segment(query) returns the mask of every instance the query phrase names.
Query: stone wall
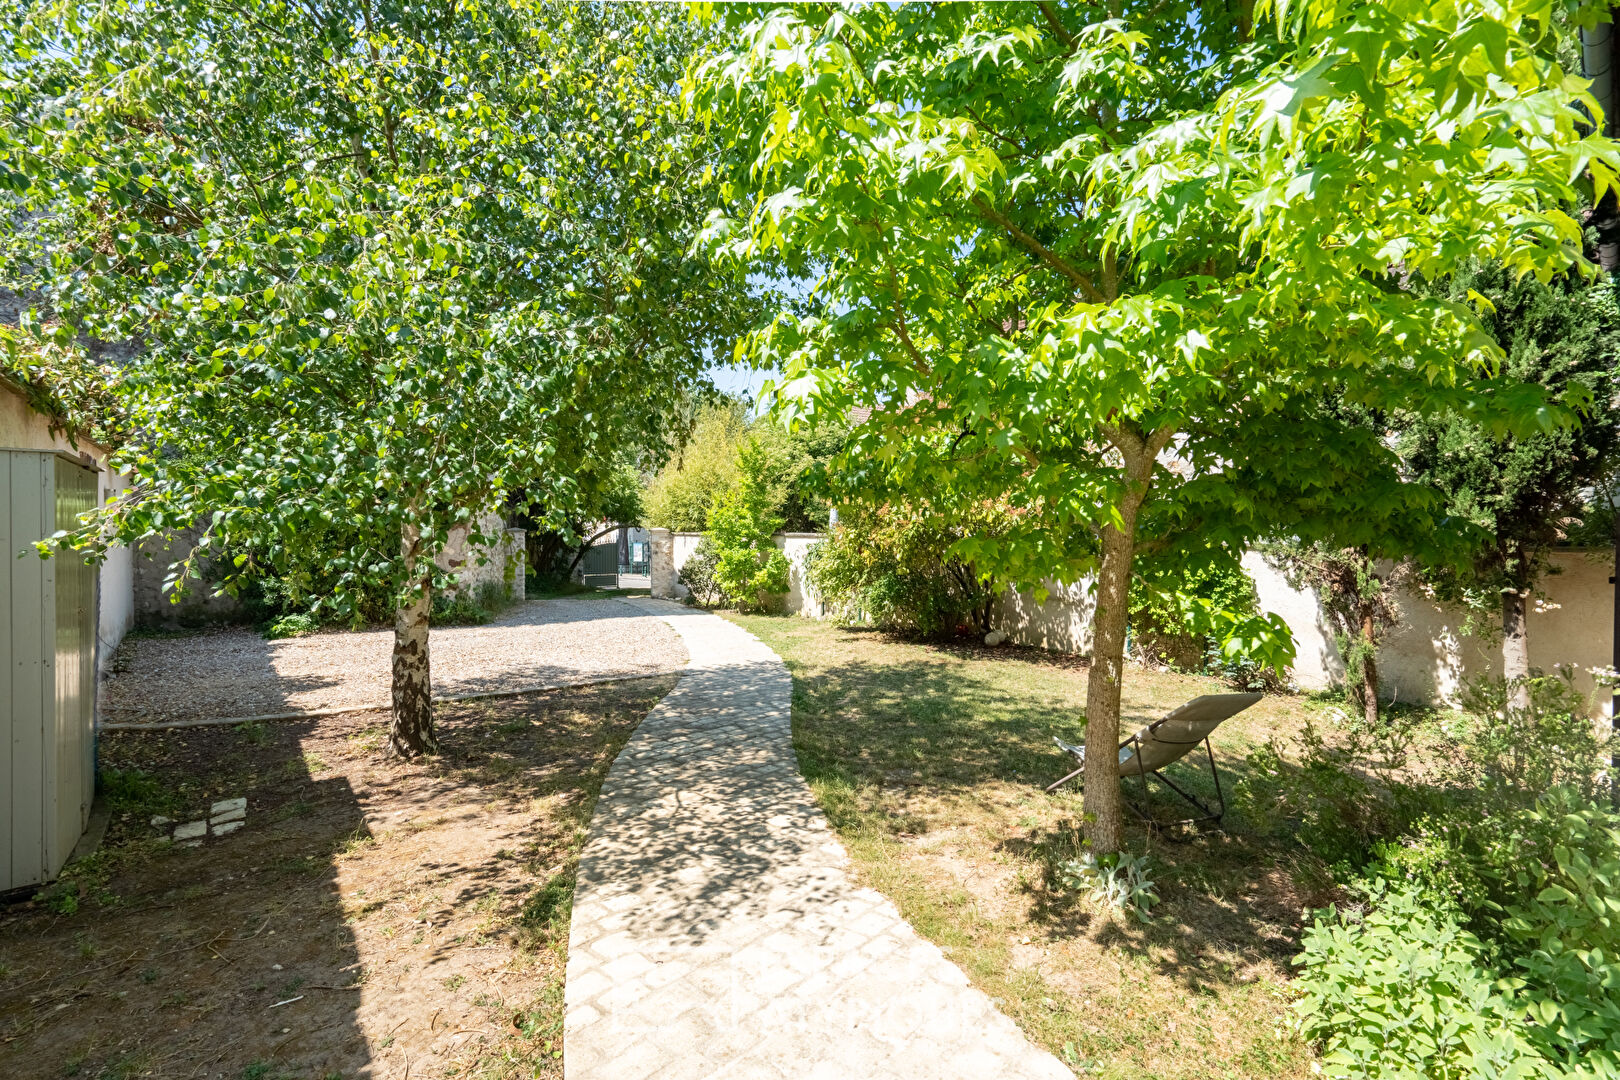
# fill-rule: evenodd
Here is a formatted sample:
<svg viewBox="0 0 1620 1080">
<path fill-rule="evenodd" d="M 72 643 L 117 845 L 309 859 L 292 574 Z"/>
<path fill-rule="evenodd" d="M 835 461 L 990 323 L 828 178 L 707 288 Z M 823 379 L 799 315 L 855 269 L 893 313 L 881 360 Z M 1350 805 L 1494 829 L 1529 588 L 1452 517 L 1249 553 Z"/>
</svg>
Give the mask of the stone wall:
<svg viewBox="0 0 1620 1080">
<path fill-rule="evenodd" d="M 242 617 L 241 607 L 236 598 L 227 594 L 215 595 L 215 587 L 210 583 L 218 578 L 210 573 L 217 556 L 199 559 L 202 578 L 187 578 L 185 593 L 177 595 L 173 589 L 165 590 L 164 585 L 172 563 L 182 560 L 192 552 L 205 529 L 200 524 L 141 542 L 133 553 L 131 569 L 133 613 L 135 623 L 148 628 L 191 628 L 234 621 Z"/>
<path fill-rule="evenodd" d="M 491 513 L 484 516 L 478 525 L 485 534 L 499 537 L 496 543 L 487 547 L 469 544 L 467 526 L 458 526 L 451 530 L 446 546 L 434 560 L 441 570 L 456 573 L 458 583 L 451 595 L 469 591 L 475 595 L 484 588 L 502 588 L 510 599 L 520 600 L 526 597 L 526 530 L 504 527 L 500 515 Z"/>
<path fill-rule="evenodd" d="M 679 572 L 702 539 L 702 533 L 681 532 L 675 533 L 662 529 L 652 529 L 650 533 L 651 557 L 651 590 L 653 596 L 684 600 L 690 593 L 678 580 Z M 783 609 L 788 613 L 818 618 L 825 616 L 824 606 L 806 577 L 804 566 L 807 552 L 824 537 L 818 533 L 778 533 L 773 538 L 775 544 L 787 557 L 790 570 L 790 586 Z"/>
</svg>

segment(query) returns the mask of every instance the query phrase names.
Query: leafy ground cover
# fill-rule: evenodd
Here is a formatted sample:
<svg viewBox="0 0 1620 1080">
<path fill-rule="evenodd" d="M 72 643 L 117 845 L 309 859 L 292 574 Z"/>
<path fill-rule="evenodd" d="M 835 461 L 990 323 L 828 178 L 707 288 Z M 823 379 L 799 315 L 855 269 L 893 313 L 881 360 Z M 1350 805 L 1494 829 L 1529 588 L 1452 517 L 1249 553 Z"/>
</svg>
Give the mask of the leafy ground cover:
<svg viewBox="0 0 1620 1080">
<path fill-rule="evenodd" d="M 812 620 L 729 615 L 783 655 L 794 677 L 794 739 L 800 766 L 867 883 L 893 898 L 916 928 L 939 945 L 1031 1035 L 1082 1074 L 1112 1077 L 1290 1077 L 1310 1075 L 1314 1054 L 1288 1025 L 1291 971 L 1309 910 L 1335 899 L 1331 875 L 1318 861 L 1244 813 L 1250 754 L 1274 736 L 1292 738 L 1308 715 L 1322 719 L 1333 703 L 1288 695 L 1270 696 L 1220 729 L 1215 747 L 1231 805 L 1226 831 L 1160 838 L 1133 824 L 1127 848 L 1147 854 L 1159 901 L 1146 924 L 1098 910 L 1062 882 L 1061 865 L 1081 853 L 1079 792 L 1043 793 L 1043 786 L 1070 769 L 1051 739 L 1081 740 L 1088 665 L 1078 658 L 1018 648 L 919 644 Z M 1211 678 L 1131 668 L 1125 677 L 1122 727 L 1131 730 L 1195 695 L 1225 689 Z M 1193 770 L 1178 765 L 1177 779 L 1212 792 Z M 1176 807 L 1158 800 L 1153 808 L 1170 815 Z"/>
<path fill-rule="evenodd" d="M 673 682 L 668 676 L 443 707 L 444 751 L 407 764 L 387 754 L 385 711 L 316 720 L 103 735 L 104 787 L 113 815 L 103 847 L 37 900 L 0 910 L 0 1076 L 319 1078 L 388 1075 L 524 1078 L 561 1076 L 563 973 L 575 863 L 603 776 L 630 733 Z M 247 797 L 246 826 L 189 850 L 158 840 L 153 814 L 189 821 L 216 799 Z"/>
</svg>

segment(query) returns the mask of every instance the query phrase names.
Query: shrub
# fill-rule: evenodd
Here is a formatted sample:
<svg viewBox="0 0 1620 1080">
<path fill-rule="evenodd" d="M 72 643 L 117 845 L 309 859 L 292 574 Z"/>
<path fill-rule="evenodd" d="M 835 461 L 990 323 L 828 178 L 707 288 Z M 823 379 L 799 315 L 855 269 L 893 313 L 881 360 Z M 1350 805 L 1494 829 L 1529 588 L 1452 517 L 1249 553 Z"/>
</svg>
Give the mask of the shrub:
<svg viewBox="0 0 1620 1080">
<path fill-rule="evenodd" d="M 314 615 L 304 612 L 296 612 L 273 620 L 265 630 L 264 637 L 272 640 L 300 636 L 315 632 L 319 627 L 319 622 Z"/>
<path fill-rule="evenodd" d="M 1336 1076 L 1620 1076 L 1620 882 L 1620 816 L 1565 787 L 1544 795 L 1534 806 L 1492 815 L 1458 813 L 1425 821 L 1410 840 L 1384 846 L 1364 888 L 1370 909 L 1365 919 L 1329 911 L 1306 936 L 1301 1006 L 1309 1033 L 1323 1041 Z"/>
<path fill-rule="evenodd" d="M 1403 780 L 1412 744 L 1422 721 L 1412 713 L 1391 714 L 1374 724 L 1336 708 L 1326 714 L 1333 727 L 1331 738 L 1308 716 L 1293 747 L 1286 747 L 1274 737 L 1247 756 L 1248 776 L 1239 782 L 1233 796 L 1248 819 L 1267 832 L 1284 827 L 1324 863 L 1355 870 L 1374 858 L 1376 844 L 1399 837 L 1425 813 L 1436 809 L 1438 794 Z"/>
<path fill-rule="evenodd" d="M 678 573 L 678 580 L 688 589 L 693 603 L 703 607 L 712 607 L 723 603 L 725 598 L 714 579 L 718 557 L 713 545 L 707 536 L 699 542 Z"/>
<path fill-rule="evenodd" d="M 1327 908 L 1304 935 L 1298 1003 L 1304 1034 L 1321 1044 L 1324 1072 L 1331 1077 L 1370 1078 L 1452 1077 L 1489 1080 L 1505 1076 L 1550 1076 L 1520 1032 L 1514 1005 L 1496 989 L 1496 975 L 1485 965 L 1483 943 L 1459 925 L 1454 913 L 1436 910 L 1430 898 L 1411 887 L 1391 889 L 1377 881 L 1369 893 L 1370 910 L 1364 915 Z"/>
<path fill-rule="evenodd" d="M 1585 698 L 1574 688 L 1574 670 L 1565 666 L 1550 676 L 1537 671 L 1523 682 L 1529 691 L 1529 708 L 1513 707 L 1509 684 L 1501 678 L 1484 678 L 1466 686 L 1461 701 L 1469 716 L 1450 777 L 1459 786 L 1481 788 L 1492 797 L 1525 804 L 1540 793 L 1559 786 L 1575 787 L 1588 799 L 1596 796 L 1616 747 L 1613 733 L 1602 729 L 1587 715 Z"/>
<path fill-rule="evenodd" d="M 1174 581 L 1160 581 L 1146 574 L 1133 577 L 1129 610 L 1133 653 L 1142 661 L 1193 671 L 1205 668 L 1209 661 L 1218 659 L 1218 651 L 1211 655 L 1213 643 L 1207 636 L 1186 631 L 1182 611 L 1173 591 L 1210 600 L 1218 609 L 1248 615 L 1259 611 L 1258 596 L 1253 582 L 1237 561 L 1221 561 L 1178 568 Z"/>
<path fill-rule="evenodd" d="M 476 600 L 469 591 L 465 590 L 452 594 L 439 594 L 434 597 L 430 619 L 431 624 L 439 626 L 482 625 L 488 622 L 492 616 L 490 611 Z"/>
<path fill-rule="evenodd" d="M 806 558 L 806 575 L 821 601 L 844 623 L 868 622 L 881 629 L 925 638 L 947 636 L 967 627 L 979 632 L 987 630 L 993 591 L 971 565 L 951 555 L 951 547 L 970 525 L 955 526 L 927 510 L 891 504 L 872 509 L 852 510 Z M 970 526 L 993 532 L 997 525 L 993 514 Z"/>
<path fill-rule="evenodd" d="M 769 477 L 769 457 L 765 445 L 751 439 L 738 451 L 738 473 L 731 487 L 710 513 L 707 537 L 715 556 L 713 580 L 719 592 L 745 610 L 767 610 L 777 607 L 790 586 L 789 567 L 785 554 L 775 546 L 773 536 L 783 523 L 775 511 L 776 499 Z"/>
</svg>

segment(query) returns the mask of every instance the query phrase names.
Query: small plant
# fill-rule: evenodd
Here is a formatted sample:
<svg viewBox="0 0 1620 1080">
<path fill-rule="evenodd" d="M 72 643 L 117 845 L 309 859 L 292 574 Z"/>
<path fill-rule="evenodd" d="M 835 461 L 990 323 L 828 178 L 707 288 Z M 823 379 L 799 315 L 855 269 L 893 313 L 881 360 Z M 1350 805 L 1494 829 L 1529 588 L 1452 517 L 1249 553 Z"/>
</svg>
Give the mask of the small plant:
<svg viewBox="0 0 1620 1080">
<path fill-rule="evenodd" d="M 320 623 L 314 615 L 300 612 L 283 616 L 272 621 L 263 633 L 266 638 L 272 640 L 302 636 L 312 633 L 319 629 Z"/>
<path fill-rule="evenodd" d="M 1148 875 L 1148 857 L 1122 853 L 1099 857 L 1087 850 L 1077 858 L 1066 860 L 1058 865 L 1058 877 L 1063 887 L 1080 892 L 1094 905 L 1132 916 L 1144 923 L 1151 922 L 1150 908 L 1159 902 L 1153 881 Z"/>
<path fill-rule="evenodd" d="M 430 624 L 437 626 L 482 625 L 490 621 L 493 614 L 466 590 L 450 595 L 439 595 L 434 598 Z"/>
<path fill-rule="evenodd" d="M 246 721 L 236 725 L 233 729 L 239 738 L 248 745 L 257 746 L 262 746 L 268 741 L 269 735 L 268 727 L 261 721 Z"/>
</svg>

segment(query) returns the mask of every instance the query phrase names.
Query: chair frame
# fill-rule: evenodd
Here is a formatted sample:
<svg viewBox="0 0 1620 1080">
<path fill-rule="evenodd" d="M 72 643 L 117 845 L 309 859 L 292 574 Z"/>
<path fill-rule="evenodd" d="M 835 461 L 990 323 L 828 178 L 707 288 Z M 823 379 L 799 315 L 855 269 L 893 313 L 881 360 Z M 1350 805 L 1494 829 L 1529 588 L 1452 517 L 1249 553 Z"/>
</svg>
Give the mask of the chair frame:
<svg viewBox="0 0 1620 1080">
<path fill-rule="evenodd" d="M 1196 741 L 1203 743 L 1213 779 L 1220 808 L 1215 810 L 1163 774 L 1163 769 L 1147 770 L 1142 766 L 1140 731 L 1119 744 L 1119 749 L 1132 747 L 1142 788 L 1141 806 L 1127 796 L 1125 804 L 1152 829 L 1160 829 L 1213 822 L 1219 825 L 1226 809 L 1224 793 L 1208 736 Z M 1151 793 L 1147 782 L 1149 776 L 1157 778 L 1186 802 L 1201 811 L 1200 815 L 1171 821 L 1163 821 L 1152 816 L 1145 808 Z M 1047 787 L 1046 792 L 1053 792 L 1084 772 L 1084 764 Z M 1158 738 L 1156 729 L 1162 721 L 1157 721 L 1146 730 Z M 1194 745 L 1166 739 L 1157 740 L 1172 745 Z M 1175 759 L 1180 761 L 1191 754 Z"/>
</svg>

